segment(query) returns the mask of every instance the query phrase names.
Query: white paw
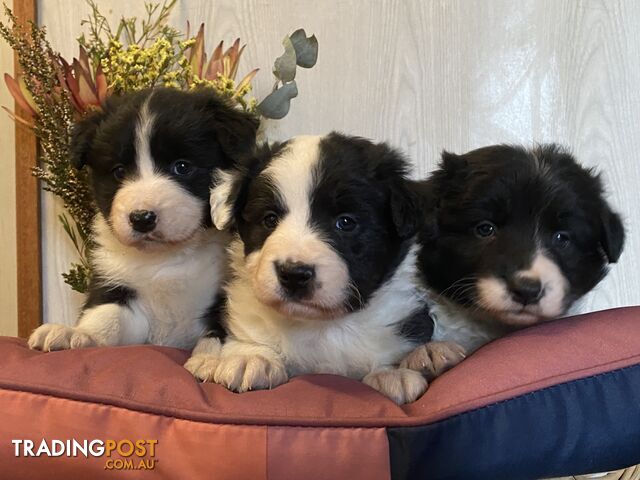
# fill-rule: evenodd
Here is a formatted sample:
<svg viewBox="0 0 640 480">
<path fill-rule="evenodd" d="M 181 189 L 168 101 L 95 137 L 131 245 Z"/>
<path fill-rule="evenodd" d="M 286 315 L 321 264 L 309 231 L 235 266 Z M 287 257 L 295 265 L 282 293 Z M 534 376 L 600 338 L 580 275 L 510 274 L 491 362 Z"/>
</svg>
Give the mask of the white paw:
<svg viewBox="0 0 640 480">
<path fill-rule="evenodd" d="M 418 372 L 403 368 L 396 368 L 392 369 L 375 371 L 365 376 L 362 382 L 378 391 L 392 400 L 399 405 L 412 402 L 418 399 L 428 388 L 428 383 L 424 377 Z"/>
<path fill-rule="evenodd" d="M 89 335 L 75 328 L 64 325 L 50 324 L 44 324 L 37 328 L 31 335 L 27 343 L 31 349 L 38 349 L 46 352 L 50 351 L 91 347 L 99 344 Z"/>
<path fill-rule="evenodd" d="M 430 381 L 456 365 L 466 358 L 465 350 L 458 344 L 451 342 L 437 342 L 429 342 L 417 348 L 412 352 L 400 363 L 400 367 L 416 371 L 422 373 Z"/>
<path fill-rule="evenodd" d="M 210 354 L 205 353 L 201 354 L 196 354 L 189 358 L 183 367 L 188 370 L 196 378 L 204 382 L 213 382 L 215 372 L 219 364 L 220 356 L 216 354 Z"/>
<path fill-rule="evenodd" d="M 260 355 L 230 355 L 221 357 L 214 376 L 214 381 L 225 386 L 229 389 L 240 393 L 256 389 L 270 389 L 286 382 L 288 378 L 284 364 L 280 359 L 274 358 L 270 358 Z"/>
</svg>

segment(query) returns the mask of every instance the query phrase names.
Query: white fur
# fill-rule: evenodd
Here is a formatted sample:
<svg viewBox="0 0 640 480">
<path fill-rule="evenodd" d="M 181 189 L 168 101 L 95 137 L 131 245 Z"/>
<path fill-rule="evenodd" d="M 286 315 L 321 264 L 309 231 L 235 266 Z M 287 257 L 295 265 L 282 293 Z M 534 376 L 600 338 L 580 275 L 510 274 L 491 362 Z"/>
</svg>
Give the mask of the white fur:
<svg viewBox="0 0 640 480">
<path fill-rule="evenodd" d="M 112 237 L 104 222 L 98 217 L 95 230 L 98 247 L 94 253 L 95 271 L 116 284 L 124 284 L 135 290 L 136 296 L 129 306 L 138 322 L 148 322 L 147 342 L 162 345 L 166 344 L 186 348 L 192 348 L 203 329 L 201 319 L 206 309 L 212 302 L 223 280 L 226 257 L 225 250 L 228 238 L 226 234 L 212 230 L 200 230 L 190 241 L 159 251 L 145 251 L 123 245 Z M 138 343 L 135 336 L 124 336 L 120 343 Z M 81 319 L 79 327 L 85 322 Z"/>
<path fill-rule="evenodd" d="M 102 216 L 98 215 L 94 223 L 94 239 L 96 246 L 93 255 L 95 273 L 114 286 L 124 285 L 135 291 L 135 296 L 126 306 L 110 303 L 86 309 L 81 316 L 76 327 L 68 329 L 54 347 L 70 348 L 65 346 L 78 331 L 90 337 L 94 345 L 119 345 L 149 343 L 191 349 L 205 329 L 201 318 L 212 303 L 225 277 L 227 234 L 211 229 L 202 229 L 188 241 L 177 245 L 170 245 L 162 250 L 146 250 L 124 245 L 115 237 Z M 57 349 L 44 347 L 46 342 L 51 343 L 43 334 L 53 324 L 44 324 L 32 336 L 32 348 Z"/>
<path fill-rule="evenodd" d="M 304 318 L 287 316 L 260 302 L 254 294 L 244 261 L 243 246 L 241 240 L 237 239 L 231 245 L 232 267 L 235 274 L 227 289 L 229 298 L 227 326 L 231 336 L 244 344 L 248 355 L 257 346 L 270 348 L 283 359 L 289 376 L 307 373 L 333 373 L 360 379 L 374 370 L 397 364 L 416 345 L 396 333 L 397 323 L 424 305 L 424 298 L 416 280 L 415 258 L 417 250 L 413 247 L 389 281 L 374 294 L 365 308 L 332 320 L 321 321 Z"/>
<path fill-rule="evenodd" d="M 155 248 L 164 249 L 167 243 L 180 243 L 191 238 L 200 229 L 204 202 L 183 189 L 179 184 L 167 177 L 159 174 L 150 174 L 124 183 L 114 197 L 110 214 L 110 223 L 116 236 L 121 243 L 142 248 Z M 136 210 L 146 210 L 153 211 L 157 216 L 157 225 L 153 230 L 147 233 L 141 233 L 134 230 L 129 222 L 129 214 Z"/>
<path fill-rule="evenodd" d="M 179 243 L 187 240 L 199 230 L 204 202 L 187 191 L 175 181 L 156 171 L 149 144 L 154 124 L 154 117 L 149 111 L 149 102 L 150 96 L 141 107 L 136 128 L 136 156 L 137 176 L 126 180 L 118 190 L 112 202 L 109 221 L 115 235 L 121 243 L 142 248 L 158 248 L 163 249 L 166 243 Z M 136 210 L 146 210 L 154 212 L 158 218 L 156 226 L 151 232 L 143 233 L 135 231 L 130 224 L 130 214 Z"/>
<path fill-rule="evenodd" d="M 212 337 L 204 337 L 199 339 L 190 357 L 184 366 L 189 371 L 197 378 L 204 381 L 213 381 L 215 373 L 219 364 L 219 360 L 222 346 L 221 342 L 218 338 Z"/>
<path fill-rule="evenodd" d="M 231 221 L 232 214 L 232 210 L 231 206 L 228 202 L 232 186 L 235 179 L 234 175 L 230 172 L 219 169 L 213 174 L 213 184 L 216 186 L 211 190 L 210 201 L 210 207 L 211 217 L 214 225 L 217 229 L 222 230 L 227 229 Z"/>
<path fill-rule="evenodd" d="M 154 173 L 154 164 L 150 149 L 150 139 L 152 134 L 155 118 L 149 109 L 149 104 L 153 94 L 151 94 L 144 102 L 140 110 L 138 117 L 138 122 L 136 128 L 136 161 L 140 177 L 151 177 Z"/>
<path fill-rule="evenodd" d="M 537 279 L 541 282 L 544 293 L 539 302 L 524 307 L 512 299 L 503 280 L 493 277 L 485 277 L 478 280 L 477 285 L 479 298 L 478 302 L 486 311 L 467 309 L 452 304 L 442 297 L 432 293 L 431 314 L 435 322 L 433 340 L 455 342 L 463 346 L 468 353 L 516 328 L 527 326 L 542 320 L 556 318 L 564 313 L 565 297 L 568 287 L 568 282 L 557 265 L 542 252 L 538 252 L 534 257 L 530 267 L 517 273 L 519 276 Z"/>
<path fill-rule="evenodd" d="M 226 327 L 230 336 L 220 352 L 209 355 L 207 368 L 200 359 L 187 367 L 199 378 L 210 380 L 211 366 L 216 365 L 213 381 L 239 392 L 255 388 L 271 388 L 296 375 L 312 373 L 333 373 L 361 380 L 399 403 L 413 401 L 426 390 L 427 382 L 418 372 L 396 368 L 401 359 L 415 347 L 415 343 L 401 336 L 398 331 L 400 322 L 425 306 L 426 300 L 417 280 L 416 263 L 417 246 L 413 245 L 390 279 L 375 292 L 362 309 L 350 312 L 345 305 L 352 288 L 347 263 L 312 224 L 310 203 L 312 199 L 316 166 L 320 158 L 320 137 L 305 136 L 294 138 L 261 174 L 266 177 L 286 206 L 286 212 L 260 249 L 245 256 L 243 242 L 238 236 L 230 246 L 232 278 L 226 289 L 228 299 Z M 314 288 L 308 299 L 293 301 L 282 290 L 274 265 L 293 262 L 314 266 Z M 212 216 L 216 225 L 227 225 L 230 212 L 226 197 L 231 190 L 232 176 L 219 176 L 211 195 Z"/>
<path fill-rule="evenodd" d="M 201 223 L 205 202 L 183 188 L 180 184 L 156 170 L 149 143 L 154 127 L 154 116 L 149 110 L 150 96 L 140 108 L 135 135 L 137 174 L 123 183 L 114 195 L 108 220 L 99 213 L 95 219 L 92 230 L 95 247 L 91 252 L 94 274 L 108 286 L 123 287 L 133 291 L 133 297 L 124 305 L 108 303 L 86 308 L 82 313 L 75 327 L 46 324 L 38 328 L 28 342 L 32 348 L 50 350 L 98 345 L 119 345 L 148 343 L 191 349 L 203 332 L 205 325 L 203 318 L 207 310 L 215 300 L 226 274 L 226 248 L 229 238 L 228 234 L 201 227 Z M 130 224 L 129 217 L 134 210 L 154 211 L 158 218 L 155 228 L 149 233 L 136 232 Z"/>
<path fill-rule="evenodd" d="M 543 289 L 543 294 L 538 302 L 527 305 L 523 308 L 521 304 L 513 300 L 504 281 L 494 277 L 487 277 L 479 279 L 477 284 L 478 292 L 478 303 L 484 308 L 493 313 L 508 324 L 520 326 L 527 326 L 545 318 L 554 318 L 565 312 L 565 299 L 568 287 L 568 281 L 561 271 L 557 264 L 542 252 L 538 251 L 528 269 L 516 272 L 515 277 L 528 278 L 540 281 Z"/>
<path fill-rule="evenodd" d="M 455 306 L 435 294 L 432 294 L 432 303 L 430 303 L 430 314 L 434 322 L 434 331 L 432 341 L 443 341 L 454 342 L 462 346 L 467 353 L 471 353 L 483 345 L 505 334 L 506 330 L 503 326 L 489 322 L 481 316 L 473 313 L 469 310 Z"/>
<path fill-rule="evenodd" d="M 247 257 L 244 265 L 254 293 L 261 302 L 287 315 L 319 319 L 333 318 L 346 313 L 344 305 L 350 289 L 348 268 L 343 259 L 311 225 L 310 203 L 314 180 L 314 171 L 320 158 L 319 145 L 322 137 L 312 136 L 301 136 L 291 140 L 284 152 L 274 159 L 261 175 L 268 177 L 288 208 L 288 212 L 269 236 L 260 250 L 252 253 Z M 276 262 L 296 262 L 314 266 L 316 288 L 310 298 L 300 302 L 289 302 L 282 292 L 274 266 Z"/>
</svg>

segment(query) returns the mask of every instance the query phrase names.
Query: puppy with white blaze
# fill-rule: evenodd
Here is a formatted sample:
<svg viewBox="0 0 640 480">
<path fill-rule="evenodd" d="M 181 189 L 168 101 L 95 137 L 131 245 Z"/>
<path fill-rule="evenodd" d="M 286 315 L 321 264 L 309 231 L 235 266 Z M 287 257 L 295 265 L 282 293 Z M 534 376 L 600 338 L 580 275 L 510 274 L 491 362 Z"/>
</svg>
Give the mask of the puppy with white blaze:
<svg viewBox="0 0 640 480">
<path fill-rule="evenodd" d="M 461 155 L 444 152 L 439 169 L 426 181 L 417 185 L 425 201 L 424 214 L 425 222 L 419 236 L 419 266 L 422 279 L 432 298 L 431 314 L 435 322 L 434 339 L 455 342 L 471 352 L 488 342 L 511 331 L 553 319 L 565 314 L 575 301 L 594 288 L 606 274 L 608 264 L 618 261 L 623 248 L 625 233 L 619 215 L 613 211 L 604 198 L 601 180 L 594 172 L 579 165 L 567 150 L 552 144 L 531 149 L 504 145 L 486 147 Z M 403 366 L 430 373 L 430 354 L 421 346 L 403 362 Z"/>
<path fill-rule="evenodd" d="M 417 372 L 396 367 L 404 356 L 431 337 L 432 325 L 426 312 L 426 300 L 417 278 L 415 237 L 419 215 L 406 178 L 408 166 L 399 154 L 384 144 L 376 144 L 364 139 L 333 133 L 322 137 L 302 136 L 264 150 L 240 173 L 221 172 L 211 195 L 212 218 L 220 230 L 233 226 L 237 234 L 231 244 L 231 279 L 227 287 L 223 323 L 228 335 L 223 343 L 212 335 L 201 340 L 185 366 L 199 379 L 219 383 L 236 392 L 276 387 L 292 376 L 310 373 L 333 373 L 361 380 L 400 404 L 417 399 L 425 390 L 428 382 Z"/>
<path fill-rule="evenodd" d="M 209 211 L 209 193 L 214 169 L 229 169 L 245 154 L 255 147 L 257 119 L 230 106 L 211 90 L 203 89 L 188 93 L 172 89 L 155 89 L 110 98 L 102 111 L 91 114 L 75 126 L 71 142 L 72 164 L 78 168 L 89 166 L 91 184 L 98 212 L 93 224 L 91 253 L 92 275 L 87 299 L 75 327 L 48 322 L 35 330 L 29 340 L 30 347 L 47 351 L 82 347 L 150 343 L 191 349 L 205 330 L 217 328 L 218 295 L 226 273 L 228 235 L 212 227 Z"/>
</svg>

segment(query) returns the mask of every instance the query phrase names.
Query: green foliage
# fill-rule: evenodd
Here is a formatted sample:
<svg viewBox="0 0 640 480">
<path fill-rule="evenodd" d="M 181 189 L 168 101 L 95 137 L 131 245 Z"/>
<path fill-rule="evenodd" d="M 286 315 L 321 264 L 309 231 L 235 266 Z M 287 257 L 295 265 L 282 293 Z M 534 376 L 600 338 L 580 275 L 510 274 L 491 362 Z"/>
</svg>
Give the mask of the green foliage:
<svg viewBox="0 0 640 480">
<path fill-rule="evenodd" d="M 42 181 L 43 188 L 61 199 L 68 214 L 60 215 L 59 219 L 79 258 L 63 276 L 65 282 L 75 291 L 86 293 L 91 275 L 91 264 L 88 257 L 91 245 L 90 228 L 97 210 L 93 200 L 86 170 L 77 170 L 70 164 L 69 147 L 73 122 L 101 107 L 107 96 L 161 85 L 186 90 L 204 86 L 211 87 L 246 111 L 256 111 L 269 118 L 282 118 L 288 113 L 290 100 L 298 94 L 295 78 L 297 66 L 310 69 L 317 61 L 318 45 L 315 36 L 307 37 L 302 28 L 283 40 L 285 53 L 276 60 L 273 72 L 276 78 L 273 91 L 258 107 L 255 99 L 250 97 L 251 82 L 259 69 L 252 70 L 236 83 L 236 75 L 243 50 L 238 39 L 225 51 L 221 41 L 207 62 L 204 44 L 204 23 L 194 38 L 183 39 L 184 35 L 166 22 L 178 0 L 165 0 L 161 3 L 145 3 L 145 18 L 123 17 L 113 27 L 101 12 L 95 0 L 86 0 L 90 8 L 89 16 L 80 23 L 87 31 L 77 39 L 80 49 L 79 59 L 68 62 L 53 50 L 46 37 L 46 29 L 31 23 L 26 28 L 20 26 L 10 9 L 4 6 L 8 24 L 0 23 L 0 34 L 16 52 L 22 72 L 17 79 L 5 74 L 7 86 L 18 103 L 29 110 L 32 118 L 24 119 L 9 113 L 17 120 L 30 126 L 39 140 L 38 164 L 33 167 L 33 174 Z"/>
<path fill-rule="evenodd" d="M 73 169 L 69 161 L 69 134 L 73 118 L 73 108 L 66 90 L 62 89 L 52 61 L 55 54 L 46 38 L 46 29 L 32 23 L 26 28 L 21 27 L 12 12 L 5 5 L 5 13 L 9 21 L 8 25 L 0 23 L 0 34 L 17 53 L 24 80 L 38 111 L 38 115 L 34 118 L 33 129 L 39 141 L 38 165 L 33 167 L 33 174 L 42 181 L 44 189 L 51 192 L 60 198 L 73 220 L 75 230 L 80 238 L 87 239 L 90 229 L 90 224 L 96 211 L 88 184 L 87 172 Z M 87 282 L 86 275 L 88 268 L 75 270 L 66 275 L 73 275 L 74 286 L 81 289 Z M 85 257 L 81 257 L 81 264 L 88 265 Z"/>
<path fill-rule="evenodd" d="M 275 60 L 273 71 L 276 81 L 272 91 L 257 107 L 258 112 L 265 117 L 273 119 L 280 119 L 288 114 L 290 107 L 290 101 L 298 95 L 298 89 L 295 81 L 297 65 L 304 68 L 312 68 L 317 61 L 318 53 L 318 43 L 315 35 L 307 37 L 304 29 L 298 29 L 289 36 L 285 37 L 282 43 L 285 50 L 283 54 Z"/>
<path fill-rule="evenodd" d="M 167 25 L 168 18 L 177 1 L 178 0 L 166 0 L 161 4 L 145 3 L 146 17 L 141 22 L 140 28 L 138 31 L 138 20 L 134 17 L 122 17 L 115 28 L 111 27 L 94 0 L 86 0 L 91 9 L 88 19 L 81 20 L 81 25 L 88 28 L 88 34 L 83 33 L 78 39 L 78 43 L 86 49 L 94 65 L 99 65 L 114 41 L 124 46 L 135 45 L 143 48 L 161 38 L 165 39 L 173 45 L 181 35 L 179 31 Z"/>
</svg>

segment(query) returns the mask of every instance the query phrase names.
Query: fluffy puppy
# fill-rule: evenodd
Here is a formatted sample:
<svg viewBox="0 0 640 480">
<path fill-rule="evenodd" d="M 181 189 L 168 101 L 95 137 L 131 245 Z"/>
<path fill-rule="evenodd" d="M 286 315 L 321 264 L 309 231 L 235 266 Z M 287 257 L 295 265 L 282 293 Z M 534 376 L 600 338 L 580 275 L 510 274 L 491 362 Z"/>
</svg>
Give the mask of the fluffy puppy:
<svg viewBox="0 0 640 480">
<path fill-rule="evenodd" d="M 216 299 L 225 273 L 227 237 L 212 227 L 208 202 L 212 171 L 216 168 L 230 168 L 239 157 L 254 147 L 257 123 L 255 118 L 232 107 L 207 88 L 189 93 L 169 89 L 155 89 L 109 99 L 103 111 L 89 116 L 75 126 L 71 143 L 72 164 L 78 168 L 89 166 L 93 192 L 99 212 L 93 222 L 91 259 L 93 271 L 88 297 L 76 327 L 47 323 L 36 329 L 29 339 L 30 347 L 47 351 L 91 346 L 147 343 L 192 348 L 205 328 L 207 321 L 216 322 Z"/>
<path fill-rule="evenodd" d="M 211 336 L 200 341 L 186 367 L 200 380 L 217 382 L 236 392 L 275 387 L 293 376 L 308 373 L 333 373 L 361 380 L 401 404 L 415 399 L 426 390 L 426 381 L 418 372 L 395 368 L 404 356 L 431 336 L 432 325 L 425 312 L 425 297 L 417 279 L 415 234 L 417 214 L 415 201 L 405 179 L 407 165 L 399 154 L 384 144 L 375 144 L 363 139 L 333 133 L 323 137 L 303 136 L 264 150 L 244 172 L 234 175 L 222 172 L 211 196 L 212 216 L 218 229 L 234 224 L 237 234 L 230 246 L 232 277 L 226 289 L 227 299 L 223 317 L 228 336 L 224 344 Z"/>
<path fill-rule="evenodd" d="M 435 323 L 434 340 L 446 340 L 456 342 L 469 352 L 510 331 L 559 317 L 578 299 L 591 290 L 606 275 L 609 263 L 617 262 L 623 248 L 625 234 L 620 218 L 605 201 L 600 177 L 579 165 L 568 151 L 556 145 L 544 145 L 530 150 L 515 146 L 498 145 L 475 150 L 463 155 L 444 152 L 439 169 L 418 187 L 427 203 L 425 208 L 426 222 L 420 233 L 419 270 L 433 300 L 431 314 Z M 420 370 L 428 359 L 424 348 L 419 348 L 402 365 Z"/>
</svg>

